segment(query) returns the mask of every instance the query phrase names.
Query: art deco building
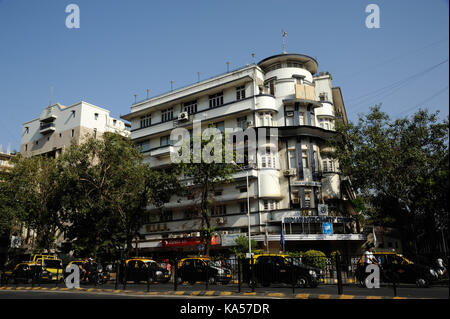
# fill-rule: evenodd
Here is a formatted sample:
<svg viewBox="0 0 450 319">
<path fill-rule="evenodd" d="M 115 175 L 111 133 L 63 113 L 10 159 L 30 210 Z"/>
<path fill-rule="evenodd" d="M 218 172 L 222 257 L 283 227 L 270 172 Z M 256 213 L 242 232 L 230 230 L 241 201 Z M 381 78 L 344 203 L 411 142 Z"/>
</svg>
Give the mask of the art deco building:
<svg viewBox="0 0 450 319">
<path fill-rule="evenodd" d="M 192 131 L 194 122 L 201 120 L 202 128 L 212 124 L 222 132 L 225 128 L 278 128 L 278 145 L 266 145 L 278 151 L 258 155 L 255 159 L 249 160 L 245 170 L 234 173 L 234 182 L 216 191 L 210 214 L 217 233 L 211 254 L 217 253 L 234 245 L 236 236 L 248 234 L 247 196 L 250 200 L 251 238 L 257 241 L 261 249 L 280 251 L 280 235 L 283 227 L 286 250 L 295 251 L 318 249 L 328 253 L 338 248 L 349 253 L 357 251 L 365 239 L 353 217 L 357 214 L 350 202 L 354 195 L 349 180 L 339 172 L 339 165 L 329 155 L 327 140 L 335 134 L 334 128 L 337 122 L 347 122 L 347 116 L 340 87 L 332 87 L 332 80 L 329 74 L 317 74 L 318 64 L 314 58 L 301 54 L 282 54 L 269 57 L 256 64 L 246 66 L 170 92 L 135 103 L 131 107 L 131 112 L 121 118 L 131 122 L 131 137 L 141 148 L 149 165 L 156 168 L 171 165 L 170 153 L 174 148 L 170 135 L 173 128 L 182 127 Z M 195 210 L 196 198 L 180 198 L 173 195 L 171 201 L 162 209 L 149 207 L 147 221 L 142 227 L 138 247 L 142 253 L 165 254 L 172 252 L 187 254 L 197 252 L 202 221 Z M 249 188 L 245 187 L 247 172 L 249 177 Z"/>
<path fill-rule="evenodd" d="M 88 135 L 98 137 L 105 132 L 116 132 L 127 137 L 130 134 L 124 122 L 110 117 L 110 111 L 100 107 L 82 101 L 70 106 L 64 106 L 58 103 L 47 107 L 41 113 L 39 118 L 27 122 L 22 125 L 22 135 L 20 152 L 23 156 L 28 157 L 36 155 L 44 155 L 56 157 L 62 152 L 64 148 L 70 146 L 73 139 L 76 143 L 81 143 L 84 137 Z"/>
</svg>

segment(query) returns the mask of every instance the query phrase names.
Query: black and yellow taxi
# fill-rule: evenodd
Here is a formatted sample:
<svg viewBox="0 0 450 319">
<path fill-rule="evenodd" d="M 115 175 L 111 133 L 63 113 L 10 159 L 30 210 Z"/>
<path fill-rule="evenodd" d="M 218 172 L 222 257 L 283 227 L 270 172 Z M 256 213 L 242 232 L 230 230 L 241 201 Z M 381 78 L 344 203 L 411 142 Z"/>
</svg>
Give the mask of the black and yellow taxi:
<svg viewBox="0 0 450 319">
<path fill-rule="evenodd" d="M 32 262 L 38 266 L 40 270 L 40 281 L 64 281 L 64 272 L 61 259 L 54 255 L 42 254 L 37 254 L 32 256 Z"/>
<path fill-rule="evenodd" d="M 125 260 L 125 269 L 121 272 L 119 276 L 119 280 L 122 281 L 126 278 L 127 281 L 133 281 L 136 283 L 143 281 L 167 283 L 170 278 L 170 274 L 168 270 L 160 266 L 157 262 L 150 258 L 144 257 L 135 257 Z"/>
<path fill-rule="evenodd" d="M 431 285 L 432 281 L 436 279 L 437 275 L 435 271 L 430 267 L 414 263 L 400 254 L 393 250 L 375 250 L 371 252 L 380 267 L 380 282 L 386 282 L 407 283 L 415 283 L 417 287 L 426 287 Z M 359 260 L 355 274 L 356 278 L 361 286 L 365 286 L 365 280 L 369 273 L 366 273 L 366 267 L 368 264 L 364 253 Z"/>
<path fill-rule="evenodd" d="M 39 273 L 38 266 L 33 262 L 21 262 L 16 264 L 16 265 L 5 270 L 4 274 L 7 280 L 11 280 L 15 283 L 31 283 L 37 279 L 37 274 Z"/>
<path fill-rule="evenodd" d="M 293 283 L 298 287 L 309 287 L 314 288 L 319 285 L 322 274 L 322 270 L 317 268 L 302 264 L 299 259 L 290 257 L 289 255 L 283 254 L 258 254 L 253 256 L 253 266 L 254 270 L 252 271 L 251 259 L 247 258 L 243 265 L 243 281 L 254 287 L 260 284 L 265 287 L 267 287 L 274 283 L 292 284 Z"/>
<path fill-rule="evenodd" d="M 211 284 L 219 283 L 224 284 L 228 284 L 231 280 L 231 270 L 222 265 L 217 261 L 213 261 L 208 257 L 187 257 L 189 258 L 184 258 L 179 261 L 177 267 L 177 280 L 179 283 L 184 282 L 189 282 L 191 285 L 198 281 L 207 281 Z"/>
</svg>

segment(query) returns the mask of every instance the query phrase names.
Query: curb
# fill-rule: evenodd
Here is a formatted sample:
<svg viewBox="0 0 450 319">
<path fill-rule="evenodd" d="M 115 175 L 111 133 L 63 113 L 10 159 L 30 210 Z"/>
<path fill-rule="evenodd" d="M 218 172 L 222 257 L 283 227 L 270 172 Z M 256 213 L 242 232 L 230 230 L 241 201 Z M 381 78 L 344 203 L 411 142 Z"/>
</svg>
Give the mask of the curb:
<svg viewBox="0 0 450 319">
<path fill-rule="evenodd" d="M 343 295 L 327 294 L 309 294 L 299 293 L 294 295 L 276 292 L 267 292 L 263 293 L 255 292 L 248 292 L 220 291 L 210 290 L 196 291 L 185 291 L 181 290 L 173 291 L 143 291 L 121 290 L 94 288 L 77 288 L 55 287 L 51 288 L 45 287 L 26 287 L 18 286 L 16 287 L 0 287 L 0 291 L 6 290 L 9 291 L 22 291 L 26 290 L 31 291 L 56 291 L 75 292 L 98 293 L 106 293 L 131 295 L 166 296 L 192 296 L 215 297 L 240 296 L 246 296 L 265 297 L 287 299 L 313 299 L 317 300 L 342 299 L 348 300 L 359 299 L 371 300 L 384 299 L 430 299 L 428 298 L 416 298 L 400 297 L 378 296 Z"/>
</svg>

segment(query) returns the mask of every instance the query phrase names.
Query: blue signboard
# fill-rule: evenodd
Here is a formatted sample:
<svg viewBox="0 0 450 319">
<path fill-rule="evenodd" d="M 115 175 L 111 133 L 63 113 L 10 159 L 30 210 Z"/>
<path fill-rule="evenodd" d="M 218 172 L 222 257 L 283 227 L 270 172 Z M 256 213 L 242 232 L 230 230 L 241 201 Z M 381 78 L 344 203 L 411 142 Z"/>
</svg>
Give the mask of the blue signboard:
<svg viewBox="0 0 450 319">
<path fill-rule="evenodd" d="M 331 235 L 333 234 L 333 230 L 332 223 L 322 223 L 322 226 L 323 234 L 327 235 Z"/>
</svg>

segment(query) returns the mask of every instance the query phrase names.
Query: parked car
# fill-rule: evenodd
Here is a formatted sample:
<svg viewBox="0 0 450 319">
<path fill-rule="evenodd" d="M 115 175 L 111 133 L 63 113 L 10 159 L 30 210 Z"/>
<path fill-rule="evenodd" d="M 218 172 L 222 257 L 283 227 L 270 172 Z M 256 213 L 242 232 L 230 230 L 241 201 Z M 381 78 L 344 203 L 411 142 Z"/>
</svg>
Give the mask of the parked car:
<svg viewBox="0 0 450 319">
<path fill-rule="evenodd" d="M 292 284 L 294 282 L 296 287 L 310 287 L 314 288 L 318 286 L 322 275 L 322 270 L 317 268 L 305 265 L 300 263 L 299 259 L 293 258 L 287 255 L 281 254 L 262 254 L 253 256 L 253 263 L 254 271 L 252 274 L 251 263 L 251 259 L 245 259 L 243 266 L 243 282 L 248 283 L 250 287 L 255 287 L 259 284 L 265 287 L 267 287 L 274 283 Z"/>
<path fill-rule="evenodd" d="M 217 283 L 228 284 L 231 279 L 231 270 L 218 264 L 219 263 L 213 262 L 210 258 L 204 257 L 192 257 L 186 258 L 180 260 L 178 264 L 177 275 L 177 280 L 179 283 L 187 281 L 191 284 L 193 284 L 198 281 L 204 281 L 208 280 L 208 283 L 213 284 Z"/>
<path fill-rule="evenodd" d="M 151 282 L 155 282 L 155 281 L 164 283 L 169 281 L 170 277 L 169 271 L 161 266 L 155 261 L 149 258 L 141 257 L 143 258 L 135 258 L 129 259 L 125 261 L 125 268 L 124 272 L 120 272 L 119 279 L 122 283 L 125 278 L 126 274 L 126 281 L 133 281 L 136 283 L 149 280 Z"/>
<path fill-rule="evenodd" d="M 417 264 L 411 261 L 394 251 L 374 251 L 372 253 L 379 263 L 380 267 L 380 282 L 386 282 L 407 283 L 415 283 L 419 287 L 428 287 L 438 276 L 435 270 L 428 266 Z M 361 286 L 365 286 L 365 280 L 368 275 L 365 271 L 367 265 L 364 261 L 364 254 L 359 260 L 355 275 Z"/>
<path fill-rule="evenodd" d="M 5 274 L 7 281 L 11 280 L 15 283 L 32 283 L 33 279 L 36 279 L 39 271 L 40 271 L 39 266 L 32 262 L 22 262 L 17 264 L 13 267 L 5 270 Z"/>
</svg>

